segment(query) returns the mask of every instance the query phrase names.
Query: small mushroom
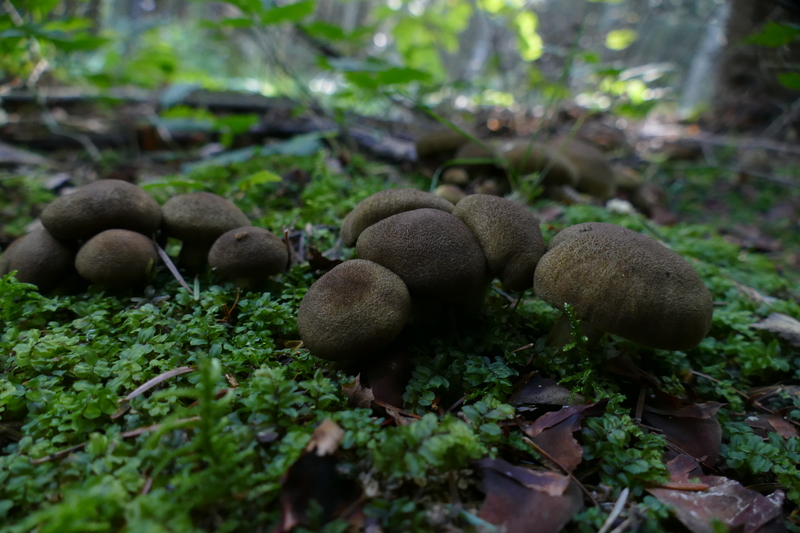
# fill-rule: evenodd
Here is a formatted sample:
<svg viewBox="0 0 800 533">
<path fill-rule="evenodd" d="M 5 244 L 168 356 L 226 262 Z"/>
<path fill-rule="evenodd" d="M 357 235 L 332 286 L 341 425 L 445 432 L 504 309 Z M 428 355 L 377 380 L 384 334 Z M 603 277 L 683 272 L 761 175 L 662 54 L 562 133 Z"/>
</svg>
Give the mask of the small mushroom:
<svg viewBox="0 0 800 533">
<path fill-rule="evenodd" d="M 41 292 L 48 292 L 56 288 L 74 272 L 75 249 L 69 245 L 55 238 L 44 228 L 38 228 L 17 240 L 4 252 L 0 263 L 0 275 L 4 275 L 12 271 L 17 271 L 16 277 L 19 281 L 36 285 Z"/>
<path fill-rule="evenodd" d="M 466 193 L 461 188 L 454 185 L 445 184 L 437 187 L 433 194 L 446 200 L 455 205 L 461 200 L 466 197 Z"/>
<path fill-rule="evenodd" d="M 360 259 L 343 262 L 328 272 L 310 287 L 300 304 L 297 318 L 300 337 L 313 355 L 331 361 L 351 360 L 370 355 L 391 343 L 399 334 L 408 320 L 411 307 L 411 299 L 407 288 L 399 276 L 376 263 Z"/>
<path fill-rule="evenodd" d="M 550 140 L 548 144 L 552 150 L 566 158 L 578 172 L 578 181 L 575 188 L 579 191 L 604 200 L 612 197 L 616 192 L 615 172 L 602 152 L 590 145 L 578 140 L 561 137 L 557 137 Z"/>
<path fill-rule="evenodd" d="M 568 159 L 546 146 L 522 139 L 505 143 L 500 148 L 500 153 L 508 162 L 510 168 L 514 169 L 520 176 L 536 172 L 546 172 L 543 183 L 547 185 L 565 185 L 574 186 L 578 183 L 579 175 L 577 170 Z"/>
<path fill-rule="evenodd" d="M 487 285 L 486 268 L 486 259 L 476 237 L 462 221 L 445 211 L 427 208 L 403 212 L 384 219 L 370 226 L 362 232 L 357 241 L 356 248 L 359 258 L 370 260 L 383 266 L 400 276 L 413 296 L 437 300 L 448 303 L 474 303 L 483 296 Z"/>
<path fill-rule="evenodd" d="M 510 200 L 496 196 L 477 194 L 468 196 L 459 202 L 453 211 L 453 215 L 463 221 L 477 238 L 486 257 L 491 274 L 499 278 L 506 289 L 517 291 L 522 291 L 532 287 L 534 271 L 539 260 L 546 251 L 538 220 L 526 207 Z"/>
<path fill-rule="evenodd" d="M 265 229 L 252 226 L 245 226 L 227 232 L 220 236 L 213 245 L 208 254 L 208 262 L 211 268 L 224 277 L 230 279 L 238 286 L 248 288 L 259 285 L 271 276 L 285 271 L 288 260 L 288 251 L 283 241 L 277 236 Z"/>
<path fill-rule="evenodd" d="M 80 275 L 91 282 L 100 285 L 111 287 L 128 287 L 136 285 L 145 281 L 153 266 L 158 260 L 158 254 L 152 240 L 139 233 L 121 229 L 103 231 L 85 243 L 80 249 L 75 260 L 75 266 Z"/>
<path fill-rule="evenodd" d="M 155 199 L 140 187 L 121 180 L 109 179 L 95 182 L 79 188 L 73 193 L 54 199 L 41 214 L 42 225 L 56 238 L 78 240 L 87 239 L 100 232 L 109 229 L 126 229 L 150 236 L 158 229 L 161 219 L 161 210 Z"/>
<path fill-rule="evenodd" d="M 247 216 L 232 202 L 215 194 L 206 192 L 196 192 L 176 196 L 167 201 L 162 208 L 164 229 L 167 236 L 176 238 L 183 241 L 180 258 L 181 263 L 190 269 L 195 271 L 201 269 L 207 260 L 209 251 L 214 242 L 225 232 L 250 225 Z"/>
<path fill-rule="evenodd" d="M 713 304 L 711 295 L 692 266 L 678 254 L 646 236 L 613 224 L 592 222 L 572 226 L 559 233 L 551 240 L 548 251 L 540 260 L 534 275 L 534 289 L 537 296 L 561 310 L 568 304 L 573 308 L 577 316 L 599 330 L 623 337 L 646 347 L 669 350 L 688 350 L 700 343 L 711 327 Z"/>
<path fill-rule="evenodd" d="M 416 143 L 416 150 L 419 158 L 425 158 L 437 155 L 442 155 L 447 158 L 454 153 L 459 147 L 466 143 L 469 139 L 455 130 L 448 128 L 437 128 L 420 136 Z"/>
<path fill-rule="evenodd" d="M 360 234 L 368 227 L 390 216 L 407 211 L 423 208 L 431 208 L 440 210 L 450 213 L 454 205 L 448 201 L 433 194 L 415 189 L 388 189 L 374 194 L 359 202 L 353 210 L 344 219 L 341 230 L 341 236 L 344 246 L 351 247 L 355 245 Z"/>
</svg>

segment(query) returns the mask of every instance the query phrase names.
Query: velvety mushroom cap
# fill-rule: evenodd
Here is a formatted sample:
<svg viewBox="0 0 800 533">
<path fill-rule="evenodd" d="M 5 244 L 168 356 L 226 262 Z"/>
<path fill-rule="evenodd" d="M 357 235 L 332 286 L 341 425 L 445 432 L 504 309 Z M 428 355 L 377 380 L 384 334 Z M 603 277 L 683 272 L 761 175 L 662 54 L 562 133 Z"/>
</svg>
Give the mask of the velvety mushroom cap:
<svg viewBox="0 0 800 533">
<path fill-rule="evenodd" d="M 448 201 L 433 194 L 415 189 L 388 189 L 374 194 L 359 202 L 356 206 L 345 218 L 342 224 L 341 235 L 343 244 L 348 247 L 354 246 L 361 233 L 370 226 L 386 218 L 399 213 L 422 208 L 429 208 L 441 210 L 448 213 L 452 212 L 453 204 Z"/>
<path fill-rule="evenodd" d="M 209 192 L 197 192 L 175 196 L 167 201 L 162 208 L 164 227 L 167 235 L 181 240 L 188 243 L 206 243 L 210 245 L 225 232 L 241 227 L 250 225 L 248 218 L 238 207 L 229 200 Z"/>
<path fill-rule="evenodd" d="M 525 207 L 510 200 L 496 196 L 477 194 L 465 197 L 455 207 L 453 215 L 463 221 L 477 238 L 488 261 L 489 269 L 493 276 L 499 277 L 505 288 L 517 291 L 525 290 L 533 286 L 533 276 L 536 266 L 546 249 L 537 218 Z"/>
<path fill-rule="evenodd" d="M 435 209 L 419 209 L 394 215 L 368 227 L 359 237 L 356 248 L 359 257 L 378 263 L 400 276 L 412 295 L 447 302 L 473 302 L 486 286 L 486 259 L 476 237 L 463 222 L 449 213 Z"/>
<path fill-rule="evenodd" d="M 158 229 L 161 219 L 161 210 L 155 199 L 140 187 L 121 180 L 108 179 L 95 182 L 79 188 L 73 193 L 62 196 L 52 201 L 42 213 L 41 220 L 46 229 L 56 238 L 78 240 L 86 239 L 102 231 L 109 229 L 127 229 L 150 236 Z"/>
<path fill-rule="evenodd" d="M 452 153 L 469 140 L 456 131 L 446 127 L 446 129 L 436 129 L 420 136 L 416 143 L 417 156 L 421 158 L 437 154 L 445 154 Z"/>
<path fill-rule="evenodd" d="M 585 223 L 566 228 L 551 240 L 549 251 L 541 258 L 535 272 L 534 289 L 538 297 L 563 311 L 565 302 L 573 307 L 578 317 L 606 332 L 621 336 L 646 347 L 670 350 L 687 350 L 696 346 L 707 334 L 711 326 L 713 303 L 711 295 L 692 266 L 679 255 L 657 242 L 641 234 L 613 224 L 603 223 Z"/>
<path fill-rule="evenodd" d="M 85 243 L 79 251 L 75 260 L 75 265 L 80 275 L 95 284 L 113 287 L 125 287 L 132 286 L 145 281 L 150 270 L 158 260 L 158 254 L 152 241 L 142 234 L 126 230 L 115 229 L 102 232 Z"/>
<path fill-rule="evenodd" d="M 399 277 L 389 270 L 375 263 L 361 259 L 344 261 L 324 275 L 310 287 L 300 304 L 297 319 L 300 336 L 306 346 L 315 356 L 331 361 L 350 360 L 368 355 L 388 345 L 402 330 L 408 318 L 411 307 L 411 298 L 405 285 Z"/>
<path fill-rule="evenodd" d="M 501 147 L 501 155 L 508 160 L 509 166 L 521 175 L 548 170 L 543 182 L 549 185 L 562 185 L 577 186 L 579 175 L 577 170 L 568 159 L 546 146 L 524 140 L 520 140 L 507 143 Z"/>
<path fill-rule="evenodd" d="M 280 238 L 265 229 L 252 226 L 244 226 L 225 233 L 216 240 L 208 255 L 208 264 L 222 276 L 232 280 L 239 286 L 250 286 L 264 281 L 270 276 L 283 272 L 286 268 L 288 260 L 288 252 L 284 243 Z"/>
<path fill-rule="evenodd" d="M 19 281 L 36 285 L 43 293 L 54 289 L 74 271 L 75 250 L 66 243 L 62 242 L 55 238 L 44 228 L 39 228 L 15 241 L 4 253 L 0 265 L 0 275 L 4 275 L 11 271 L 17 271 L 16 277 Z"/>
<path fill-rule="evenodd" d="M 576 186 L 577 190 L 602 199 L 611 198 L 616 192 L 615 172 L 603 153 L 589 144 L 573 139 L 558 137 L 551 140 L 548 144 L 556 152 L 568 159 L 578 173 L 579 178 Z"/>
</svg>

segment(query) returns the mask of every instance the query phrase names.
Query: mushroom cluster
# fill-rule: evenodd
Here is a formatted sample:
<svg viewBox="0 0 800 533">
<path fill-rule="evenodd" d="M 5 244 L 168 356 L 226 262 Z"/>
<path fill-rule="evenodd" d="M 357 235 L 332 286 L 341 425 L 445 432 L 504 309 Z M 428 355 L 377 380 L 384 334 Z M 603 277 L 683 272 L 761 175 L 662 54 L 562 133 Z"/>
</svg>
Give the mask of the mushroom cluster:
<svg viewBox="0 0 800 533">
<path fill-rule="evenodd" d="M 363 358 L 389 345 L 399 335 L 409 317 L 413 300 L 435 301 L 473 310 L 480 304 L 491 279 L 498 278 L 507 290 L 523 291 L 532 287 L 538 297 L 563 311 L 569 305 L 590 334 L 613 333 L 645 347 L 670 350 L 690 350 L 706 336 L 710 328 L 713 308 L 712 296 L 692 266 L 678 254 L 646 236 L 611 223 L 587 223 L 569 227 L 557 234 L 546 248 L 536 218 L 525 207 L 501 197 L 479 194 L 467 196 L 453 207 L 431 194 L 405 188 L 379 192 L 361 202 L 345 219 L 342 230 L 343 243 L 356 248 L 359 259 L 346 261 L 327 273 L 311 286 L 299 308 L 298 323 L 301 338 L 313 354 L 333 362 Z M 561 317 L 552 340 L 571 334 L 569 321 Z"/>
<path fill-rule="evenodd" d="M 284 271 L 288 261 L 288 253 L 282 241 L 267 230 L 252 227 L 246 215 L 230 201 L 205 191 L 175 196 L 162 206 L 142 188 L 122 180 L 101 180 L 79 188 L 75 192 L 57 198 L 46 207 L 41 216 L 42 227 L 15 241 L 0 257 L 0 276 L 16 270 L 18 280 L 36 285 L 43 292 L 54 290 L 77 275 L 95 284 L 111 287 L 133 287 L 146 281 L 159 256 L 154 238 L 172 237 L 183 241 L 179 262 L 185 267 L 196 272 L 208 263 L 223 276 L 242 286 L 256 285 L 274 274 Z"/>
<path fill-rule="evenodd" d="M 543 184 L 549 188 L 570 187 L 578 191 L 603 200 L 609 199 L 615 195 L 619 180 L 617 174 L 602 152 L 587 143 L 567 137 L 554 137 L 544 141 L 528 139 L 517 139 L 505 142 L 488 141 L 482 146 L 457 133 L 449 129 L 430 132 L 417 141 L 417 152 L 421 162 L 438 165 L 447 160 L 488 159 L 505 162 L 516 174 L 525 175 L 537 172 L 543 174 Z M 483 162 L 450 167 L 442 173 L 443 185 L 436 189 L 435 194 L 456 201 L 465 196 L 464 189 L 468 188 L 477 193 L 501 195 L 507 192 L 507 185 L 500 177 L 502 173 L 499 165 Z"/>
<path fill-rule="evenodd" d="M 314 354 L 329 360 L 356 359 L 386 346 L 399 334 L 408 318 L 411 300 L 426 300 L 470 310 L 480 306 L 491 279 L 498 277 L 506 288 L 521 291 L 532 287 L 535 267 L 545 248 L 537 220 L 526 207 L 504 198 L 487 195 L 470 195 L 455 205 L 433 194 L 411 189 L 390 189 L 375 194 L 360 202 L 342 224 L 342 242 L 348 246 L 355 246 L 359 259 L 345 262 L 321 277 L 309 290 L 300 306 L 298 320 L 301 338 Z M 359 303 L 366 296 L 345 287 L 359 284 L 377 292 L 389 285 L 389 278 L 396 296 L 372 294 L 369 306 Z M 383 283 L 358 281 L 365 273 L 381 272 Z M 392 316 L 392 328 L 384 326 L 383 320 Z"/>
</svg>

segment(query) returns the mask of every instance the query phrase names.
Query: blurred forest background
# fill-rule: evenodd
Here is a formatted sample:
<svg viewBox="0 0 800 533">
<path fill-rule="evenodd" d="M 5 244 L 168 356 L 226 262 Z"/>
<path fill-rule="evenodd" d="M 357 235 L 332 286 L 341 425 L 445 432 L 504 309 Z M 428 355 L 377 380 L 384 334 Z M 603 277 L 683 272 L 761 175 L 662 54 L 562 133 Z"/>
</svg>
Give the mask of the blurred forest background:
<svg viewBox="0 0 800 533">
<path fill-rule="evenodd" d="M 441 105 L 455 110 L 497 105 L 516 110 L 539 110 L 556 100 L 572 98 L 583 108 L 640 118 L 656 108 L 675 117 L 694 118 L 713 108 L 713 128 L 762 128 L 789 111 L 800 90 L 796 20 L 800 15 L 800 6 L 793 0 L 752 2 L 748 0 L 402 0 L 376 1 L 304 0 L 294 3 L 265 0 L 234 0 L 228 3 L 178 0 L 3 1 L 0 7 L 0 96 L 24 88 L 69 86 L 101 92 L 112 88 L 160 89 L 178 84 L 287 96 L 331 108 L 343 108 L 392 119 L 403 119 L 402 106 L 385 106 L 382 97 L 404 95 L 427 105 Z"/>
</svg>

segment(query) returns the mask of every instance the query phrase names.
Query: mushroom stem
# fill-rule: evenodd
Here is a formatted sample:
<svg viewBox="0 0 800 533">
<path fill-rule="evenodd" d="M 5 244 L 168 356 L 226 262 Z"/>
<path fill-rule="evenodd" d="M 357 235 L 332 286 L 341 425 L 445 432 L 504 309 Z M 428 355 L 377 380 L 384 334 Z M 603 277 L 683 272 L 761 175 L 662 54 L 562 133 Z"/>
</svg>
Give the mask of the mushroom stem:
<svg viewBox="0 0 800 533">
<path fill-rule="evenodd" d="M 557 320 L 547 339 L 549 345 L 557 347 L 560 350 L 574 341 L 573 332 L 568 315 L 564 312 Z M 581 321 L 580 325 L 582 334 L 587 338 L 587 346 L 590 347 L 597 345 L 605 333 L 601 330 L 593 326 L 589 323 L 585 321 Z"/>
</svg>

